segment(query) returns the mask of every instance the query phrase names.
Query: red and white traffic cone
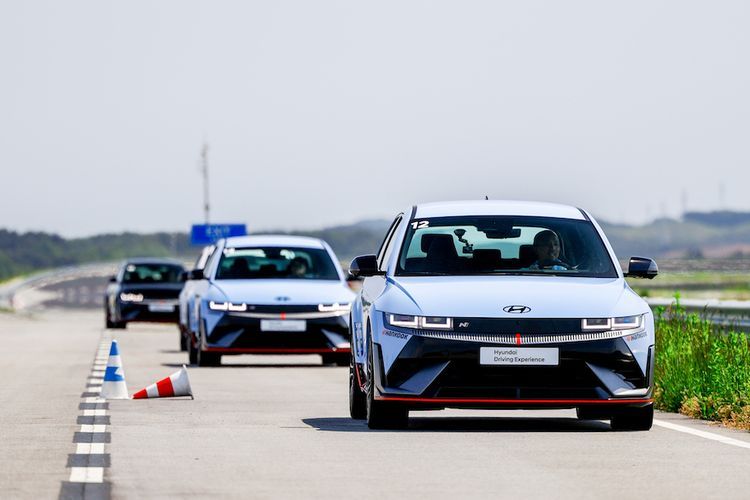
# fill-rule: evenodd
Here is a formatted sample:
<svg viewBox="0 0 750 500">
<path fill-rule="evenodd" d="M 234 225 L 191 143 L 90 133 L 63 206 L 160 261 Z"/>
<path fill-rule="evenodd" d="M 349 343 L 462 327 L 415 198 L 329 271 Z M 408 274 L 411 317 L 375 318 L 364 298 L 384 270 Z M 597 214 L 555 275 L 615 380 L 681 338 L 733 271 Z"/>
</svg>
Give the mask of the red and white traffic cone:
<svg viewBox="0 0 750 500">
<path fill-rule="evenodd" d="M 194 400 L 185 364 L 179 371 L 135 393 L 132 397 L 134 399 L 189 396 Z"/>
</svg>

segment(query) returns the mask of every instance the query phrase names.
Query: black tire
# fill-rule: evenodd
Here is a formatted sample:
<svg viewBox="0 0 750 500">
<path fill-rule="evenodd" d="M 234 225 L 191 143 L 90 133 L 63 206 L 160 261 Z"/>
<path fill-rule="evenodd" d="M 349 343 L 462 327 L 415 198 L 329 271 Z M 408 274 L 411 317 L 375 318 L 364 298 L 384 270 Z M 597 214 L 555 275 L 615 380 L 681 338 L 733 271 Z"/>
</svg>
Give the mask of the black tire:
<svg viewBox="0 0 750 500">
<path fill-rule="evenodd" d="M 125 322 L 119 322 L 113 321 L 109 312 L 108 302 L 106 297 L 104 302 L 105 314 L 105 325 L 107 329 L 123 329 L 127 326 Z"/>
<path fill-rule="evenodd" d="M 197 365 L 198 361 L 197 349 L 195 345 L 194 345 L 192 333 L 188 332 L 188 353 L 189 363 L 192 365 Z"/>
<path fill-rule="evenodd" d="M 349 366 L 350 362 L 350 355 L 348 354 L 337 354 L 335 362 L 336 366 L 343 367 Z"/>
<path fill-rule="evenodd" d="M 107 317 L 106 323 L 106 327 L 109 329 L 126 329 L 126 322 L 118 322 L 112 321 L 108 318 Z"/>
<path fill-rule="evenodd" d="M 367 361 L 368 365 L 368 371 L 366 384 L 366 418 L 369 429 L 404 429 L 408 427 L 409 413 L 408 409 L 397 404 L 380 401 L 374 399 L 375 387 L 373 367 L 374 366 L 373 343 L 370 341 Z"/>
<path fill-rule="evenodd" d="M 179 335 L 180 351 L 184 352 L 188 351 L 188 339 L 186 331 L 181 327 L 183 326 L 179 326 Z"/>
<path fill-rule="evenodd" d="M 612 415 L 611 412 L 612 411 L 608 412 L 599 408 L 591 407 L 577 407 L 576 410 L 577 418 L 580 420 L 610 420 Z"/>
<path fill-rule="evenodd" d="M 219 366 L 221 363 L 221 355 L 204 351 L 199 347 L 196 349 L 197 353 L 197 365 L 201 367 L 210 367 Z"/>
<path fill-rule="evenodd" d="M 367 396 L 360 388 L 357 376 L 355 371 L 356 367 L 354 359 L 354 353 L 353 350 L 350 356 L 349 371 L 349 406 L 351 418 L 357 420 L 365 420 L 367 417 Z"/>
<path fill-rule="evenodd" d="M 625 408 L 618 411 L 611 417 L 611 429 L 617 431 L 647 431 L 652 427 L 653 421 L 653 404 L 642 407 Z"/>
<path fill-rule="evenodd" d="M 221 363 L 221 355 L 219 354 L 204 351 L 202 348 L 203 343 L 202 340 L 204 335 L 203 328 L 203 322 L 199 320 L 199 328 L 201 329 L 201 333 L 199 335 L 198 345 L 196 346 L 197 364 L 198 366 L 203 367 L 219 366 Z"/>
<path fill-rule="evenodd" d="M 322 365 L 349 366 L 349 354 L 322 354 Z"/>
</svg>

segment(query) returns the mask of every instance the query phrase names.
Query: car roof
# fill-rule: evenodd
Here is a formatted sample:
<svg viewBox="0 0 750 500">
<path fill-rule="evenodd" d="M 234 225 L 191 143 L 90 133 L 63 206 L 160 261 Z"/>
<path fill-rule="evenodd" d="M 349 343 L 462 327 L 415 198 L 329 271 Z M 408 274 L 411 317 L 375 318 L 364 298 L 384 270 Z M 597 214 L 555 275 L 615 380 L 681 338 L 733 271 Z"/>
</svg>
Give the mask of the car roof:
<svg viewBox="0 0 750 500">
<path fill-rule="evenodd" d="M 426 217 L 436 217 L 470 215 L 498 215 L 550 217 L 583 220 L 587 218 L 580 209 L 572 206 L 552 203 L 525 201 L 495 200 L 471 200 L 469 201 L 456 201 L 425 203 L 416 205 L 415 218 Z"/>
<path fill-rule="evenodd" d="M 316 238 L 288 235 L 280 235 L 270 234 L 268 235 L 257 235 L 232 237 L 226 238 L 226 247 L 234 248 L 260 246 L 272 247 L 283 246 L 307 248 L 317 248 L 321 249 L 325 248 L 322 240 Z"/>
</svg>

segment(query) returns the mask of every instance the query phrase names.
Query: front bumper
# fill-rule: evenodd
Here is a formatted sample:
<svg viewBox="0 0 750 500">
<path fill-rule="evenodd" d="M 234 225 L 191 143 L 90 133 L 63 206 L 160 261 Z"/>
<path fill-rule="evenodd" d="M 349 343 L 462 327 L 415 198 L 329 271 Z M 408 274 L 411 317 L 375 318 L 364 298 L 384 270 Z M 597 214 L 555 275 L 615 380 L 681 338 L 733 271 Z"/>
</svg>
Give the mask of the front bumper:
<svg viewBox="0 0 750 500">
<path fill-rule="evenodd" d="M 543 347 L 559 349 L 559 364 L 555 366 L 505 366 L 480 364 L 480 347 L 509 347 L 502 345 L 412 336 L 408 341 L 388 370 L 384 371 L 382 347 L 375 343 L 373 355 L 376 392 L 375 399 L 395 401 L 413 408 L 528 408 L 546 407 L 555 408 L 608 405 L 644 406 L 653 403 L 653 347 L 649 351 L 648 366 L 644 373 L 623 338 L 549 344 Z"/>
<path fill-rule="evenodd" d="M 172 323 L 178 323 L 179 317 L 178 302 L 169 300 L 171 301 L 145 302 L 138 303 L 128 302 L 119 302 L 119 312 L 120 320 L 126 322 L 149 322 Z"/>
<path fill-rule="evenodd" d="M 226 354 L 321 354 L 337 353 L 345 354 L 350 352 L 348 324 L 342 316 L 304 318 L 305 324 L 305 331 L 264 331 L 261 327 L 262 318 L 254 317 L 241 313 L 225 313 L 206 336 L 202 347 L 204 351 Z M 276 319 L 286 319 L 285 315 L 279 314 Z"/>
</svg>

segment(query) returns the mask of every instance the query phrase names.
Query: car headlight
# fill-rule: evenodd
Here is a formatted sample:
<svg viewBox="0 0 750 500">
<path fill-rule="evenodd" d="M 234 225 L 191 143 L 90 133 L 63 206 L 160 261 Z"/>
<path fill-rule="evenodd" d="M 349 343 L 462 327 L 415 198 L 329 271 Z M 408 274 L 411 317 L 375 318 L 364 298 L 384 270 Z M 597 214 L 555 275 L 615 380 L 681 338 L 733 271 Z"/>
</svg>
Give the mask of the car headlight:
<svg viewBox="0 0 750 500">
<path fill-rule="evenodd" d="M 144 300 L 144 296 L 142 294 L 136 293 L 121 293 L 120 296 L 120 300 L 123 302 L 141 302 Z"/>
<path fill-rule="evenodd" d="M 336 303 L 331 304 L 319 304 L 317 309 L 321 312 L 349 312 L 351 305 L 347 303 L 342 304 Z"/>
<path fill-rule="evenodd" d="M 221 302 L 209 301 L 209 309 L 216 311 L 222 311 L 243 312 L 247 310 L 247 304 L 243 303 Z"/>
<path fill-rule="evenodd" d="M 389 325 L 404 328 L 429 329 L 453 329 L 453 322 L 452 318 L 444 317 L 420 316 L 393 314 L 388 313 L 386 316 L 386 321 Z"/>
<path fill-rule="evenodd" d="M 582 328 L 584 331 L 599 330 L 619 330 L 640 328 L 643 323 L 643 315 L 634 315 L 630 316 L 609 318 L 587 318 L 582 320 Z"/>
</svg>

